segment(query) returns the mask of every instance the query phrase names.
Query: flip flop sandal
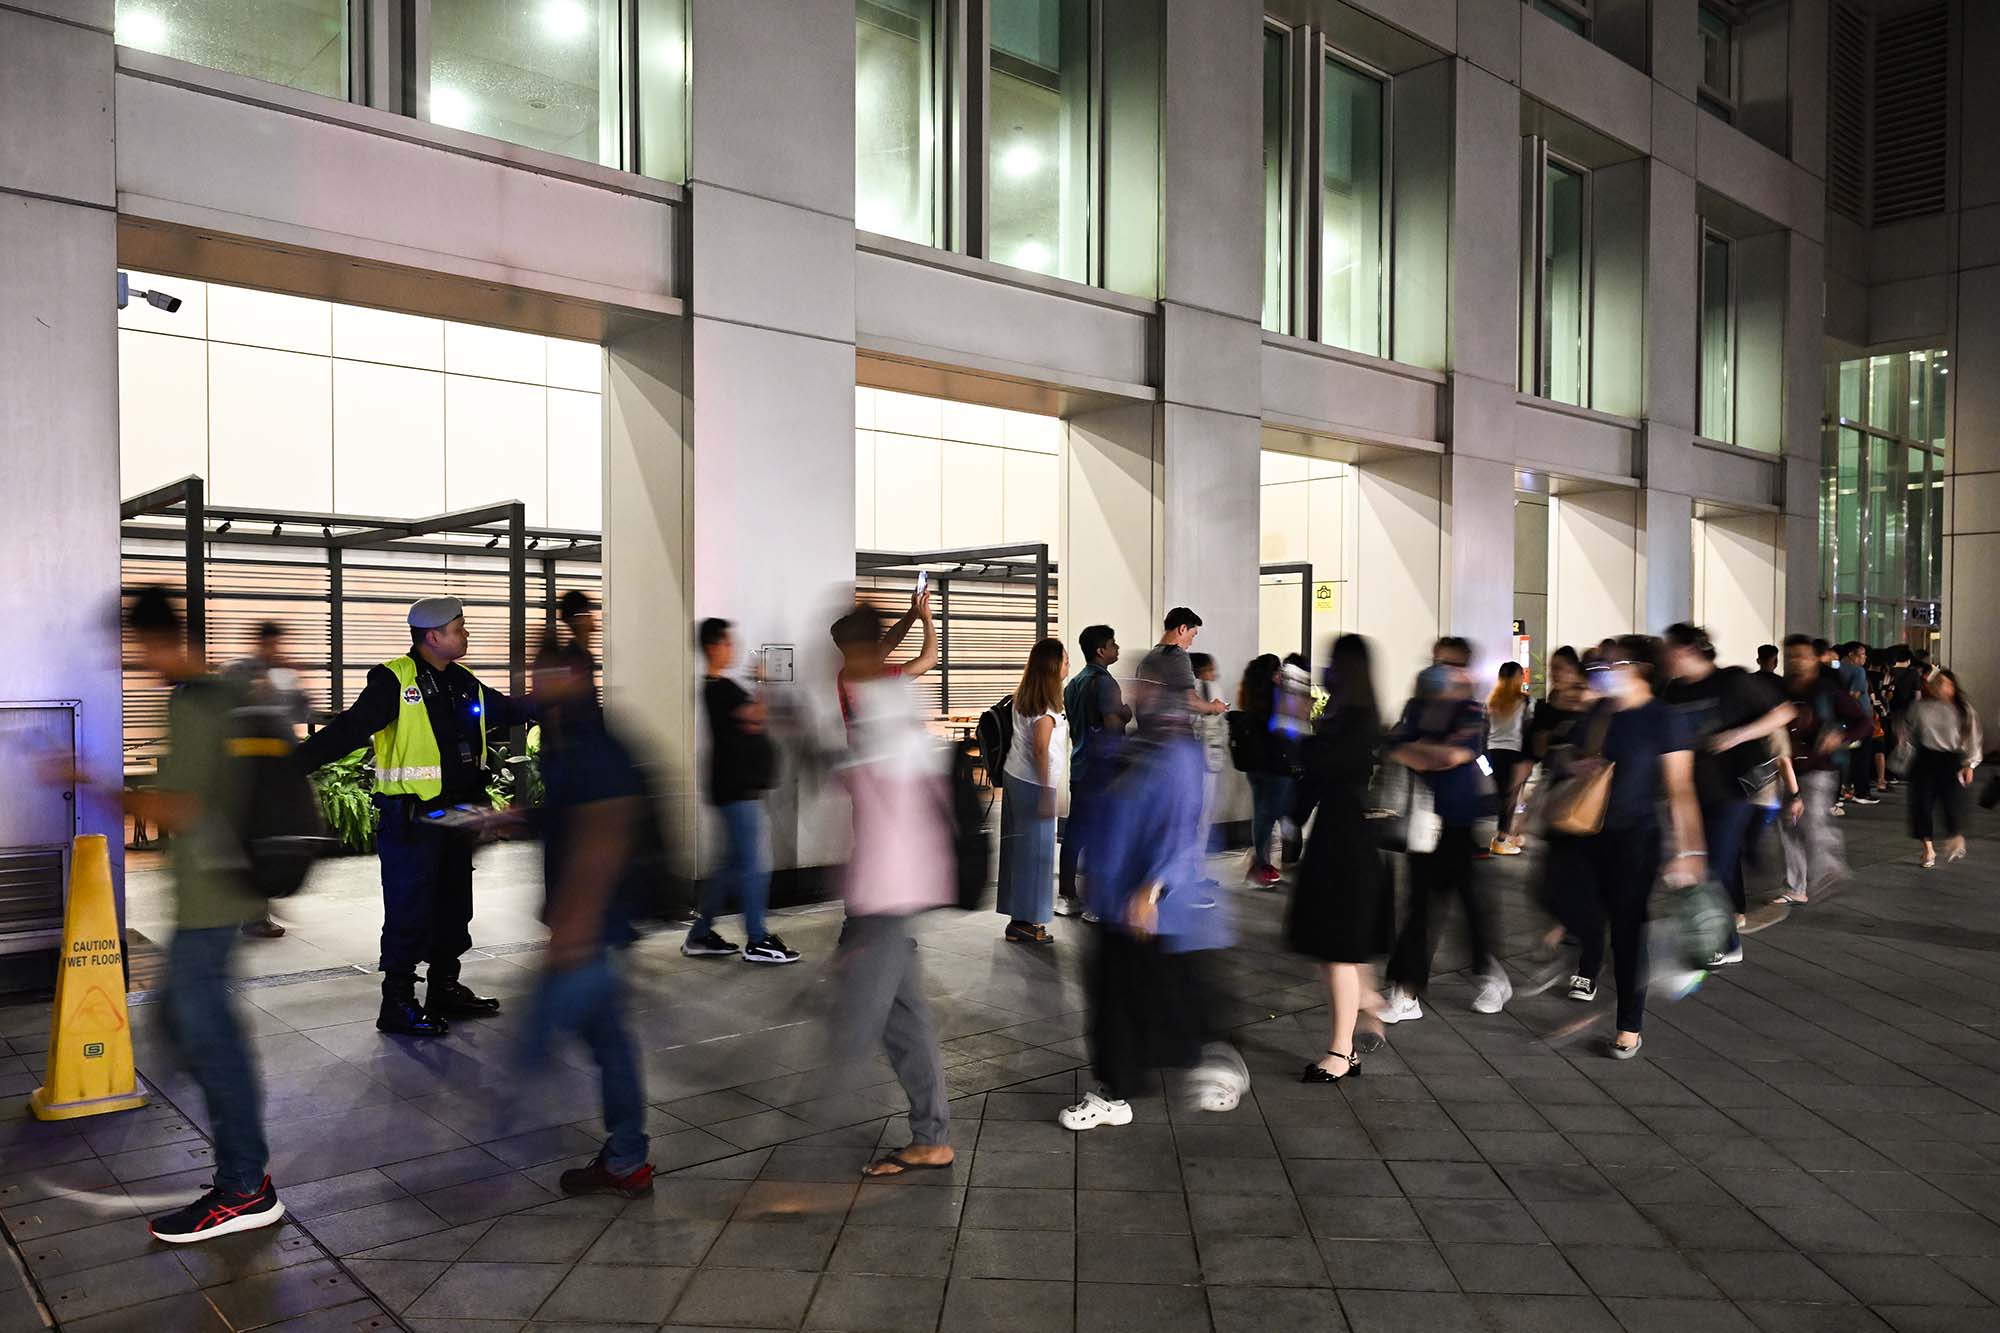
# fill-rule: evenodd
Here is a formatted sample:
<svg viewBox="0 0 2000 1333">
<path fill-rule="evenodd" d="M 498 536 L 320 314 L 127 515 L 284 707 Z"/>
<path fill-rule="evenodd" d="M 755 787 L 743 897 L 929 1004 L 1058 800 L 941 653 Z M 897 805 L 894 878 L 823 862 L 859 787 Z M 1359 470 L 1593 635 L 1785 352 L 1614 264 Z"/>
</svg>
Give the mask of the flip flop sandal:
<svg viewBox="0 0 2000 1333">
<path fill-rule="evenodd" d="M 891 1178 L 915 1171 L 948 1169 L 955 1164 L 955 1158 L 942 1162 L 914 1162 L 895 1153 L 871 1163 L 861 1171 L 864 1178 Z M 884 1166 L 897 1168 L 890 1171 L 878 1170 Z"/>
</svg>

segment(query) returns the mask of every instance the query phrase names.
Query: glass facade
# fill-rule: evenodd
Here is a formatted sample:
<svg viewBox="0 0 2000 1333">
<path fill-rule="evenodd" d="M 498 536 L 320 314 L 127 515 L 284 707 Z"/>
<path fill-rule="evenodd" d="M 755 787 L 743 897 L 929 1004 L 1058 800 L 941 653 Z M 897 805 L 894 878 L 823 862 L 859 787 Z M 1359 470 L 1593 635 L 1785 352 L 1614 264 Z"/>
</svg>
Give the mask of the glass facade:
<svg viewBox="0 0 2000 1333">
<path fill-rule="evenodd" d="M 1828 416 L 1822 468 L 1821 535 L 1825 625 L 1835 639 L 1859 638 L 1877 647 L 1898 642 L 1931 650 L 1939 634 L 1942 581 L 1944 390 L 1951 365 L 1947 351 L 1922 351 L 1852 360 L 1827 369 Z"/>
<path fill-rule="evenodd" d="M 114 32 L 117 43 L 211 68 L 343 100 L 349 95 L 350 37 L 347 0 L 118 0 L 114 13 Z"/>
<path fill-rule="evenodd" d="M 936 47 L 937 21 L 935 0 L 858 0 L 856 11 L 856 226 L 921 244 L 935 244 Z"/>
<path fill-rule="evenodd" d="M 636 0 L 638 172 L 659 179 L 678 182 L 686 179 L 687 143 L 687 89 L 688 85 L 687 0 Z"/>
<path fill-rule="evenodd" d="M 1579 406 L 1587 404 L 1589 380 L 1589 264 L 1587 244 L 1587 172 L 1548 158 L 1542 174 L 1540 244 L 1540 383 L 1534 390 L 1553 400 Z"/>
<path fill-rule="evenodd" d="M 1590 11 L 1589 0 L 1534 0 L 1534 9 L 1579 35 L 1588 36 Z"/>
<path fill-rule="evenodd" d="M 990 256 L 1000 262 L 1077 281 L 1089 281 L 1089 201 L 1091 129 L 1089 0 L 995 0 L 990 9 L 988 187 Z"/>
<path fill-rule="evenodd" d="M 1735 314 L 1732 247 L 1728 238 L 1704 229 L 1701 262 L 1699 378 L 1700 435 L 1723 442 L 1734 442 Z"/>
<path fill-rule="evenodd" d="M 623 94 L 622 16 L 620 0 L 431 0 L 429 117 L 432 122 L 615 168 L 624 164 L 620 131 Z"/>
<path fill-rule="evenodd" d="M 1262 130 L 1264 214 L 1262 327 L 1290 333 L 1289 266 L 1290 170 L 1288 115 L 1290 104 L 1288 70 L 1289 35 L 1285 32 L 1267 28 L 1264 34 L 1262 90 L 1263 94 Z"/>
<path fill-rule="evenodd" d="M 1723 15 L 1705 6 L 1698 11 L 1701 52 L 1701 71 L 1698 98 L 1704 108 L 1726 120 L 1733 119 L 1736 101 L 1735 78 L 1735 54 L 1732 25 Z"/>
<path fill-rule="evenodd" d="M 1356 351 L 1377 355 L 1383 351 L 1384 206 L 1385 202 L 1383 82 L 1329 56 L 1324 62 L 1322 110 L 1320 274 L 1321 340 Z"/>
</svg>

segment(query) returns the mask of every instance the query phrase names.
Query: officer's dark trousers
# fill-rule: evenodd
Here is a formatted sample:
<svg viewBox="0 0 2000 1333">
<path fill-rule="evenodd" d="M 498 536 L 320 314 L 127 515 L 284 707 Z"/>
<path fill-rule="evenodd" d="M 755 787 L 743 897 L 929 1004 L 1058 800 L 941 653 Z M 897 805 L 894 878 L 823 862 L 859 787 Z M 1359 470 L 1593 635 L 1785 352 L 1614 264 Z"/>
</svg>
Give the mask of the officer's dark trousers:
<svg viewBox="0 0 2000 1333">
<path fill-rule="evenodd" d="M 466 836 L 411 817 L 413 802 L 405 798 L 375 798 L 381 816 L 377 838 L 384 902 L 380 966 L 385 975 L 383 986 L 385 996 L 412 995 L 417 965 L 429 962 L 428 981 L 456 980 L 461 956 L 470 947 L 469 924 L 472 914 L 472 842 Z"/>
</svg>

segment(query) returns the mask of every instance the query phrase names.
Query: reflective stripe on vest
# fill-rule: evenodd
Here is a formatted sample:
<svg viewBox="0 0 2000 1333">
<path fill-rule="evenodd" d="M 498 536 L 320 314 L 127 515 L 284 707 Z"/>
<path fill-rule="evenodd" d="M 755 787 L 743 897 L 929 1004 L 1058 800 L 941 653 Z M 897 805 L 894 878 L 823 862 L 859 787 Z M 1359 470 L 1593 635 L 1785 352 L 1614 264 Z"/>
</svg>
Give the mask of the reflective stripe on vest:
<svg viewBox="0 0 2000 1333">
<path fill-rule="evenodd" d="M 440 750 L 427 706 L 417 682 L 418 666 L 413 656 L 406 655 L 384 663 L 398 682 L 398 708 L 394 720 L 374 735 L 375 792 L 384 795 L 407 795 L 430 801 L 441 795 L 443 769 Z M 479 762 L 483 769 L 488 755 L 483 689 L 474 682 L 478 692 Z"/>
</svg>

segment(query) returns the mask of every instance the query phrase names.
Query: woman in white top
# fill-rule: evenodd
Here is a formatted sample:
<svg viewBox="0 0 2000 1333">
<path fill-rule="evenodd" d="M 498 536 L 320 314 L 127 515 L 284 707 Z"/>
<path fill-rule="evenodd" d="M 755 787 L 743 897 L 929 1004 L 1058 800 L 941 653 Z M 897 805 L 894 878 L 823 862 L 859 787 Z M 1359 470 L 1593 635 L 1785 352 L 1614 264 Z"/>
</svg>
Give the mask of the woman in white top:
<svg viewBox="0 0 2000 1333">
<path fill-rule="evenodd" d="M 1013 736 L 1003 767 L 1002 827 L 996 909 L 1009 918 L 1004 937 L 1010 941 L 1045 944 L 1054 942 L 1046 927 L 1054 912 L 1057 796 L 1066 786 L 1070 743 L 1061 696 L 1069 659 L 1060 640 L 1048 637 L 1035 644 L 1013 698 Z"/>
<path fill-rule="evenodd" d="M 1949 670 L 1940 669 L 1924 682 L 1921 696 L 1910 704 L 1903 729 L 1910 751 L 1903 766 L 1909 785 L 1909 811 L 1912 835 L 1921 842 L 1921 867 L 1928 869 L 1936 866 L 1932 807 L 1942 809 L 1948 860 L 1955 861 L 1965 856 L 1964 821 L 1964 792 L 1984 754 L 1979 719 Z"/>
<path fill-rule="evenodd" d="M 1495 855 L 1519 855 L 1522 849 L 1522 838 L 1512 830 L 1521 786 L 1531 765 L 1526 761 L 1525 733 L 1530 711 L 1524 670 L 1518 662 L 1503 662 L 1487 704 L 1488 720 L 1487 755 L 1499 800 L 1497 830 L 1488 850 Z"/>
</svg>

